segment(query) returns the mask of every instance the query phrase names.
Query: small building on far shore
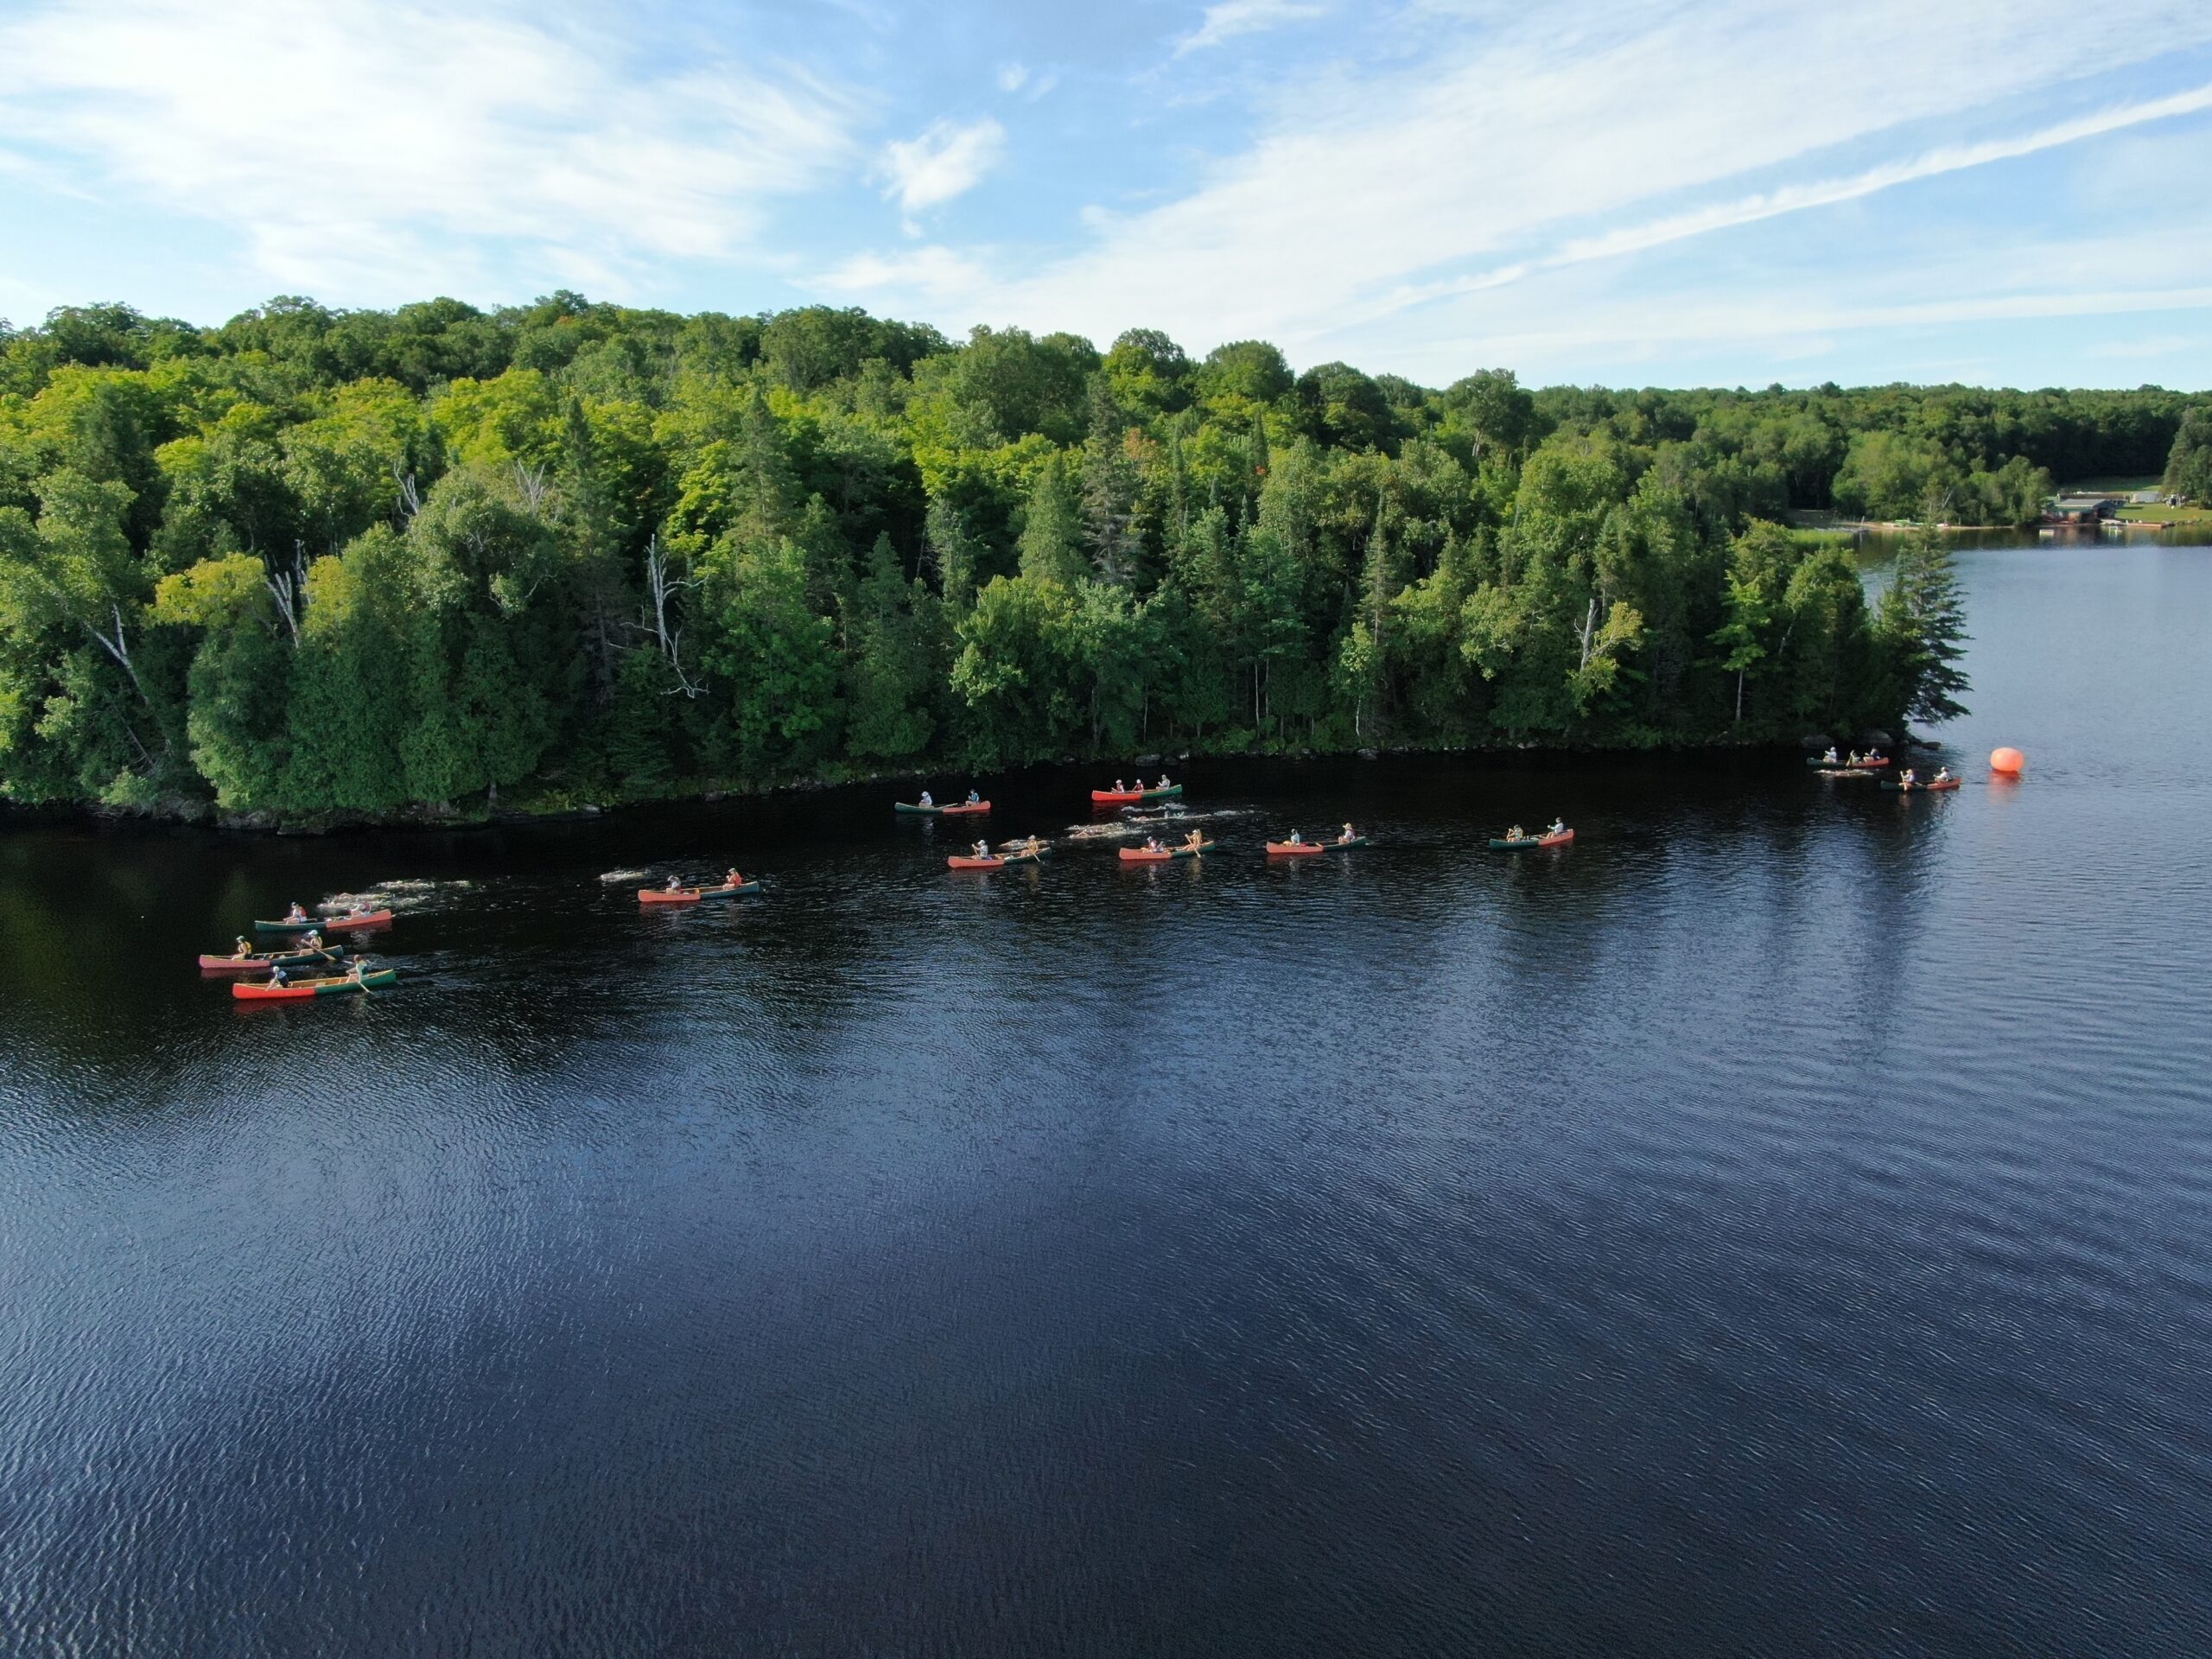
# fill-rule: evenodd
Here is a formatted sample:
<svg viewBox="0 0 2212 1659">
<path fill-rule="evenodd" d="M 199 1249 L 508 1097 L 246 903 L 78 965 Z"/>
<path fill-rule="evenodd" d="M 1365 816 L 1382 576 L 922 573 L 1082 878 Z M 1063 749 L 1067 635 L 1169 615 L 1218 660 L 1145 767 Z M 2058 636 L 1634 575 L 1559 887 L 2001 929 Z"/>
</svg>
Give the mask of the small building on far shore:
<svg viewBox="0 0 2212 1659">
<path fill-rule="evenodd" d="M 2078 493 L 2057 496 L 2047 503 L 2043 516 L 2043 523 L 2049 524 L 2093 525 L 2114 516 L 2125 503 L 2124 496 L 2108 493 Z"/>
</svg>

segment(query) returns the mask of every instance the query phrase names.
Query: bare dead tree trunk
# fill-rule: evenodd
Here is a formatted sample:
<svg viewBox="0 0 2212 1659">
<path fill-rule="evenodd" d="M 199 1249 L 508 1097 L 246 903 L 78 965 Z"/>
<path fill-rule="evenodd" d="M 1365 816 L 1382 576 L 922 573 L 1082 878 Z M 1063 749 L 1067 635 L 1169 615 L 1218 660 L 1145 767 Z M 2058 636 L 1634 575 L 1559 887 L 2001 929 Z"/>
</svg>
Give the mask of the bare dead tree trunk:
<svg viewBox="0 0 2212 1659">
<path fill-rule="evenodd" d="M 124 624 L 118 604 L 111 602 L 112 637 L 102 632 L 97 626 L 88 622 L 86 626 L 92 636 L 124 670 L 142 702 L 150 702 L 128 649 Z"/>
<path fill-rule="evenodd" d="M 416 477 L 411 472 L 401 473 L 396 467 L 394 475 L 397 488 L 398 507 L 404 518 L 410 522 L 422 511 L 423 501 Z"/>
<path fill-rule="evenodd" d="M 296 645 L 300 641 L 305 607 L 306 558 L 304 544 L 296 540 L 292 563 L 289 569 L 270 572 L 265 577 L 266 584 Z"/>
<path fill-rule="evenodd" d="M 543 518 L 543 505 L 548 491 L 546 470 L 543 466 L 531 467 L 519 460 L 514 463 L 518 490 L 524 504 L 534 516 Z"/>
<path fill-rule="evenodd" d="M 672 579 L 656 534 L 649 542 L 645 556 L 645 571 L 652 607 L 652 622 L 657 649 L 678 679 L 674 691 L 695 699 L 708 688 L 691 681 L 681 663 L 681 630 L 671 627 L 668 613 L 670 598 L 677 592 L 703 585 L 699 578 Z"/>
</svg>

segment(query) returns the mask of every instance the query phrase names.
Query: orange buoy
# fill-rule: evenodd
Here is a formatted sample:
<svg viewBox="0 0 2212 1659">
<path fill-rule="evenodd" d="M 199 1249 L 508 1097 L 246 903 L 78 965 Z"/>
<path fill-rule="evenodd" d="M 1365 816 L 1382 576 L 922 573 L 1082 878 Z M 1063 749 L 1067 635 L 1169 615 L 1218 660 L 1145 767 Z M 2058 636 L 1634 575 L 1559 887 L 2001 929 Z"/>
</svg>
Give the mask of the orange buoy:
<svg viewBox="0 0 2212 1659">
<path fill-rule="evenodd" d="M 1991 754 L 1989 763 L 1992 772 L 2008 776 L 2017 775 L 2024 769 L 2025 759 L 2024 753 L 2018 748 L 2008 746 L 1997 748 Z"/>
</svg>

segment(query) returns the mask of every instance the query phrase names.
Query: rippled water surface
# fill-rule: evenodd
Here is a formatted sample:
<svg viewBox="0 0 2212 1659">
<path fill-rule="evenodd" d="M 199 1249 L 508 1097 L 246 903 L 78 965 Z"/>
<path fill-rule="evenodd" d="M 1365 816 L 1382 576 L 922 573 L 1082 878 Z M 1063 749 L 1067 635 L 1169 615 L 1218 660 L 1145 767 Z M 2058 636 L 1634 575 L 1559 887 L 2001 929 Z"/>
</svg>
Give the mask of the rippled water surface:
<svg viewBox="0 0 2212 1659">
<path fill-rule="evenodd" d="M 1957 796 L 1903 799 L 1774 759 L 1392 760 L 1188 768 L 1222 850 L 1198 866 L 1123 869 L 1106 843 L 1064 842 L 1041 871 L 949 874 L 959 827 L 893 820 L 887 788 L 474 835 L 276 840 L 42 827 L 0 836 L 0 1651 L 35 1653 L 2202 1653 L 2212 1645 L 2212 549 L 2050 546 L 1969 553 L 1976 714 L 1945 732 L 1974 783 Z M 406 976 L 375 1000 L 243 1009 L 188 963 L 287 899 L 387 883 L 403 913 L 380 944 Z M 702 873 L 735 859 L 768 893 L 735 909 L 644 914 L 614 869 Z M 1084 822 L 1084 774 L 990 779 L 995 836 Z M 1285 869 L 1256 855 L 1264 834 L 1355 817 L 1374 846 Z M 1564 853 L 1505 857 L 1484 837 L 1561 812 L 1580 832 Z M 2022 783 L 1983 781 L 1997 741 L 2030 752 Z"/>
</svg>

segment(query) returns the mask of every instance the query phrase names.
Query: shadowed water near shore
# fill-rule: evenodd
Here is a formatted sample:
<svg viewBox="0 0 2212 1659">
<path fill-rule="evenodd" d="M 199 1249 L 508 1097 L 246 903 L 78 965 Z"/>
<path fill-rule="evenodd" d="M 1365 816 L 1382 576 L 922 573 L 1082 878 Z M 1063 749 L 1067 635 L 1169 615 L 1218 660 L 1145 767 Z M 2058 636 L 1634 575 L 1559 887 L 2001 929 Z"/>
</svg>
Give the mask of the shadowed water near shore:
<svg viewBox="0 0 2212 1659">
<path fill-rule="evenodd" d="M 620 815 L 586 825 L 298 841 L 48 826 L 0 836 L 0 1256 L 13 1297 L 0 1337 L 0 1651 L 242 1652 L 2183 1652 L 2212 1641 L 2212 726 L 2202 716 L 2212 550 L 2145 546 L 1967 551 L 1976 715 L 1945 734 L 1973 783 L 1957 796 L 1906 799 L 1760 757 L 1193 763 L 1187 781 L 1224 847 L 1199 864 L 1123 868 L 1106 845 L 1063 845 L 1042 870 L 948 873 L 966 826 L 893 821 L 887 790 Z M 189 963 L 288 899 L 404 882 L 385 950 L 407 976 L 376 999 L 241 1010 Z M 758 903 L 648 915 L 608 870 L 700 874 L 734 861 L 768 882 Z M 989 779 L 995 839 L 1087 821 L 1085 774 Z M 1284 869 L 1258 855 L 1262 836 L 1355 818 L 1375 846 Z M 1491 855 L 1487 836 L 1560 813 L 1580 835 L 1560 854 Z M 2028 749 L 2026 779 L 1987 785 L 1981 760 L 2000 741 Z"/>
</svg>

